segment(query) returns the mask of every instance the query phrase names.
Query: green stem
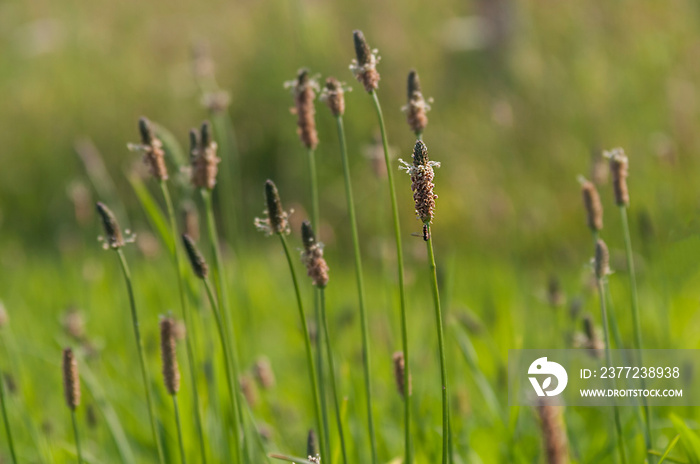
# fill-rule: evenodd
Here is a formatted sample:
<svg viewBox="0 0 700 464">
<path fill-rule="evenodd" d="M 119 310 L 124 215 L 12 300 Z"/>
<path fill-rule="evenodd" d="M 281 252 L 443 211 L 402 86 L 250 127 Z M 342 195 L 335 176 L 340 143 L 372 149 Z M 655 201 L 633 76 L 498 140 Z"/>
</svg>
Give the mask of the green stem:
<svg viewBox="0 0 700 464">
<path fill-rule="evenodd" d="M 181 456 L 181 463 L 184 464 L 186 463 L 186 457 L 185 453 L 183 436 L 179 411 L 177 400 L 177 395 L 172 395 L 173 405 L 176 422 L 178 436 L 180 456 Z"/>
<path fill-rule="evenodd" d="M 339 396 L 337 388 L 334 359 L 332 352 L 328 327 L 325 300 L 325 288 L 319 288 L 320 297 L 321 317 L 327 355 L 331 385 L 337 422 L 338 431 L 340 440 L 343 459 L 344 464 L 348 464 L 348 461 L 344 436 Z"/>
<path fill-rule="evenodd" d="M 81 448 L 77 424 L 75 410 L 71 409 L 71 413 L 72 423 L 74 434 L 76 444 L 76 448 L 78 464 L 82 464 L 83 461 Z"/>
<path fill-rule="evenodd" d="M 360 244 L 357 223 L 347 150 L 347 146 L 342 116 L 338 115 L 336 119 L 338 133 L 340 144 L 348 213 L 350 224 L 353 246 L 356 282 L 361 323 L 361 331 L 363 354 L 364 385 L 367 402 L 366 406 L 370 424 L 373 428 L 372 413 L 372 405 L 370 361 L 369 333 L 365 302 L 365 296 Z M 410 440 L 410 402 L 408 399 L 405 403 L 405 443 L 406 463 L 412 463 Z M 408 363 L 406 362 L 406 371 L 408 371 Z M 405 349 L 404 356 L 408 355 Z"/>
<path fill-rule="evenodd" d="M 10 424 L 8 417 L 6 406 L 6 398 L 4 384 L 4 379 L 0 378 L 0 405 L 2 409 L 2 413 L 8 442 L 13 464 L 17 464 L 17 459 Z"/>
<path fill-rule="evenodd" d="M 167 185 L 165 181 L 160 181 L 160 185 L 169 217 L 174 248 L 172 253 L 176 269 L 181 307 L 185 325 L 190 333 L 194 330 L 185 292 L 185 279 L 180 248 L 178 245 L 178 232 L 176 218 L 172 201 Z M 206 464 L 206 452 L 200 408 L 199 401 L 199 395 L 196 376 L 195 372 L 196 366 L 192 337 L 188 336 L 185 341 L 188 360 L 188 364 L 192 387 L 192 396 L 195 419 L 195 426 L 197 430 L 202 464 Z"/>
<path fill-rule="evenodd" d="M 405 369 L 405 385 L 408 385 L 410 368 L 408 351 L 407 321 L 404 282 L 403 254 L 402 249 L 398 207 L 393 178 L 393 172 L 390 157 L 385 125 L 379 100 L 376 91 L 372 91 L 371 94 L 377 115 L 381 132 L 384 154 L 392 211 L 392 216 L 397 257 L 397 266 L 399 285 L 399 295 L 401 315 L 401 324 L 402 340 Z M 370 435 L 372 446 L 372 463 L 377 464 L 377 447 L 371 408 L 368 404 L 368 418 Z M 406 422 L 406 464 L 412 464 L 412 459 L 409 441 L 410 437 L 409 431 L 410 409 L 406 400 L 405 418 Z"/>
<path fill-rule="evenodd" d="M 233 367 L 232 359 L 232 354 L 229 350 L 226 333 L 221 314 L 220 306 L 217 302 L 215 295 L 209 280 L 205 278 L 203 280 L 206 292 L 214 315 L 221 346 L 224 358 L 228 392 L 232 407 L 234 441 L 236 454 L 238 458 L 238 463 L 244 463 L 242 449 L 240 441 L 241 434 L 240 409 L 238 390 L 239 381 L 237 372 Z"/>
<path fill-rule="evenodd" d="M 429 222 L 424 224 L 428 228 L 427 232 L 428 238 L 426 242 L 429 263 L 431 283 L 435 313 L 438 335 L 440 358 L 442 393 L 442 464 L 448 463 L 449 447 L 449 435 L 450 437 L 448 409 L 447 372 L 445 350 L 444 332 L 436 268 L 430 226 Z"/>
<path fill-rule="evenodd" d="M 315 153 L 313 149 L 307 149 L 309 169 L 309 177 L 311 192 L 312 216 L 312 225 L 314 229 L 320 233 L 320 213 L 319 200 L 318 183 L 316 170 Z"/>
<path fill-rule="evenodd" d="M 606 285 L 605 278 L 598 278 L 597 281 L 600 304 L 603 323 L 605 346 L 605 352 L 607 365 L 612 366 L 612 358 L 610 344 L 610 335 L 605 297 L 605 291 Z M 617 405 L 614 405 L 614 417 L 616 433 L 620 458 L 623 464 L 627 464 L 627 457 L 623 437 L 619 409 Z"/>
<path fill-rule="evenodd" d="M 631 304 L 635 341 L 635 346 L 638 350 L 642 349 L 641 323 L 639 311 L 637 287 L 632 245 L 626 205 L 619 205 L 622 222 L 623 231 L 626 251 L 627 265 L 629 275 L 631 299 Z M 646 398 L 642 398 L 642 406 L 645 418 L 645 442 L 647 450 L 652 448 L 651 418 L 650 409 Z M 641 350 L 639 353 L 639 364 L 643 365 Z M 656 459 L 649 457 L 650 461 Z"/>
<path fill-rule="evenodd" d="M 117 252 L 126 284 L 129 298 L 132 322 L 136 341 L 140 367 L 147 403 L 152 434 L 154 439 L 160 463 L 164 464 L 163 452 L 157 431 L 156 420 L 151 393 L 150 383 L 150 379 L 147 368 L 143 345 L 140 332 L 138 317 L 130 272 L 128 265 L 123 252 L 121 248 L 116 248 Z"/>
<path fill-rule="evenodd" d="M 283 234 L 278 234 L 284 250 L 290 270 L 296 297 L 299 314 L 303 332 L 307 361 L 312 389 L 317 427 L 319 434 L 320 448 L 324 449 L 324 444 L 326 441 L 325 431 L 323 427 L 319 394 L 319 388 L 317 382 L 317 377 L 307 322 L 303 307 L 302 299 L 294 266 L 285 235 Z"/>
<path fill-rule="evenodd" d="M 234 354 L 237 350 L 235 348 L 236 340 L 235 333 L 231 324 L 230 310 L 224 265 L 222 261 L 213 209 L 212 196 L 210 191 L 205 189 L 201 189 L 201 195 L 205 204 L 207 226 L 212 254 L 214 259 L 214 274 L 216 278 L 215 285 L 217 293 L 224 332 L 228 336 L 232 343 L 231 350 L 231 360 L 236 382 L 238 382 L 237 376 L 238 369 L 237 360 Z M 244 421 L 240 409 L 237 412 L 236 418 L 242 430 L 244 426 Z M 246 446 L 248 437 L 244 434 L 243 441 Z M 247 445 L 246 449 L 250 452 L 251 448 Z"/>
</svg>

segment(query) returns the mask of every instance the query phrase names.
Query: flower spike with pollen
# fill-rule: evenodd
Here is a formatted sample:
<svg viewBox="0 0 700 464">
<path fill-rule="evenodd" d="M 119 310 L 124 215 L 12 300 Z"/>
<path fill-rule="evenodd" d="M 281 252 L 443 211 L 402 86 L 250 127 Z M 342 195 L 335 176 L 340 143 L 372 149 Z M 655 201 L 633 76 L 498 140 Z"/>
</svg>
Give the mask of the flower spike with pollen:
<svg viewBox="0 0 700 464">
<path fill-rule="evenodd" d="M 206 262 L 199 250 L 198 250 L 194 241 L 189 235 L 183 233 L 182 237 L 183 243 L 193 270 L 196 276 L 201 279 L 206 279 L 208 275 L 208 267 Z"/>
<path fill-rule="evenodd" d="M 191 172 L 191 181 L 194 187 L 202 189 L 213 190 L 216 184 L 216 178 L 218 171 L 218 165 L 221 159 L 217 157 L 218 144 L 211 139 L 211 127 L 208 121 L 205 121 L 201 127 L 199 136 L 193 128 L 190 132 Z"/>
<path fill-rule="evenodd" d="M 129 149 L 135 151 L 142 151 L 144 155 L 144 163 L 148 166 L 150 174 L 158 180 L 164 181 L 168 179 L 168 175 L 162 141 L 155 136 L 151 122 L 146 117 L 141 117 L 138 122 L 138 126 L 141 139 L 141 144 L 128 144 Z"/>
<path fill-rule="evenodd" d="M 410 70 L 408 77 L 407 90 L 408 92 L 406 105 L 402 107 L 402 111 L 406 114 L 408 124 L 412 131 L 417 135 L 421 134 L 426 128 L 428 121 L 426 113 L 431 109 L 429 102 L 424 97 L 422 93 L 419 77 L 415 70 Z"/>
<path fill-rule="evenodd" d="M 344 93 L 352 90 L 353 89 L 333 77 L 327 77 L 324 87 L 319 98 L 328 106 L 334 116 L 342 116 L 345 111 L 345 106 Z"/>
<path fill-rule="evenodd" d="M 126 239 L 124 236 L 113 212 L 102 202 L 97 202 L 96 207 L 102 222 L 106 237 L 99 237 L 98 239 L 104 242 L 103 247 L 105 250 L 110 249 L 118 249 L 135 240 L 135 235 L 131 235 L 128 229 L 125 232 L 127 235 Z"/>
<path fill-rule="evenodd" d="M 610 170 L 612 174 L 614 191 L 616 204 L 619 206 L 629 206 L 630 199 L 626 180 L 628 175 L 628 158 L 622 148 L 616 148 L 604 153 L 605 157 L 610 159 Z"/>
<path fill-rule="evenodd" d="M 398 160 L 403 164 L 399 168 L 404 170 L 411 176 L 413 195 L 415 205 L 415 209 L 418 219 L 425 224 L 431 223 L 434 216 L 435 201 L 438 197 L 434 192 L 434 167 L 440 167 L 440 163 L 429 160 L 426 144 L 418 140 L 415 145 L 412 157 L 413 161 L 411 165 L 401 159 Z"/>
<path fill-rule="evenodd" d="M 291 88 L 294 96 L 295 106 L 292 110 L 292 113 L 297 115 L 297 132 L 303 145 L 308 149 L 314 150 L 318 144 L 318 136 L 316 128 L 314 100 L 319 89 L 319 85 L 316 79 L 310 76 L 308 69 L 303 68 L 298 71 L 297 77 L 295 80 L 284 82 L 285 88 Z"/>
<path fill-rule="evenodd" d="M 594 232 L 602 230 L 603 226 L 603 209 L 598 191 L 593 183 L 582 177 L 579 177 L 585 209 L 587 214 L 587 222 L 590 229 Z"/>
<path fill-rule="evenodd" d="M 277 188 L 273 181 L 268 179 L 265 184 L 265 188 L 266 210 L 265 209 L 266 218 L 255 218 L 254 223 L 257 229 L 264 232 L 268 236 L 275 234 L 286 235 L 290 234 L 290 229 L 288 219 L 293 211 L 287 212 L 282 209 L 281 202 Z"/>
<path fill-rule="evenodd" d="M 303 221 L 302 226 L 302 239 L 304 250 L 302 253 L 302 259 L 307 269 L 307 274 L 312 280 L 314 285 L 320 288 L 325 288 L 329 280 L 328 273 L 329 268 L 323 256 L 323 244 L 316 241 L 316 238 L 310 222 L 308 221 Z"/>
<path fill-rule="evenodd" d="M 376 65 L 381 59 L 376 48 L 371 50 L 361 30 L 354 30 L 353 37 L 356 55 L 356 59 L 351 60 L 350 69 L 360 83 L 362 83 L 366 91 L 370 93 L 377 89 L 380 76 L 376 69 Z"/>
</svg>

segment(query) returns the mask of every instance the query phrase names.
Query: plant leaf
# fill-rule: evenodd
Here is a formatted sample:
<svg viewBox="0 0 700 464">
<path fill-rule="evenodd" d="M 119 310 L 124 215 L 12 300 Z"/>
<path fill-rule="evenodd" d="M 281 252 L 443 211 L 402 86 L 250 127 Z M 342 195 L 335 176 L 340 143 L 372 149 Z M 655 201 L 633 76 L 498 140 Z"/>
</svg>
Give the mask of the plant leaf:
<svg viewBox="0 0 700 464">
<path fill-rule="evenodd" d="M 658 464 L 662 464 L 663 462 L 668 456 L 671 451 L 675 446 L 679 440 L 680 438 L 680 434 L 674 437 L 668 445 L 665 450 L 663 454 L 658 462 Z"/>
<path fill-rule="evenodd" d="M 679 434 L 683 447 L 690 462 L 694 464 L 700 464 L 700 438 L 697 433 L 690 429 L 683 420 L 675 414 L 671 414 L 670 418 Z"/>
</svg>

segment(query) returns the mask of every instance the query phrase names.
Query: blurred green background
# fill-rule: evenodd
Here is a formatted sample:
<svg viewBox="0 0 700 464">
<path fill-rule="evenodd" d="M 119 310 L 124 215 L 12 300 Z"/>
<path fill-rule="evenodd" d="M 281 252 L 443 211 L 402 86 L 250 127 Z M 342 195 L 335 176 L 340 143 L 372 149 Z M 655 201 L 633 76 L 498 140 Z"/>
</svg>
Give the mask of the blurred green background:
<svg viewBox="0 0 700 464">
<path fill-rule="evenodd" d="M 122 223 L 139 233 L 139 255 L 132 251 L 144 301 L 152 315 L 177 304 L 156 266 L 168 266 L 127 177 L 141 161 L 125 144 L 138 141 L 137 118 L 143 114 L 169 130 L 185 148 L 189 129 L 212 115 L 202 103 L 212 72 L 219 87 L 231 96 L 228 109 L 240 157 L 222 152 L 222 177 L 239 181 L 217 191 L 218 214 L 225 222 L 235 214 L 235 240 L 245 262 L 249 299 L 241 316 L 253 337 L 241 346 L 244 366 L 264 351 L 279 365 L 289 356 L 279 339 L 296 345 L 294 312 L 286 311 L 280 328 L 277 307 L 288 304 L 288 281 L 276 246 L 254 231 L 253 218 L 261 212 L 264 179 L 273 178 L 299 222 L 309 199 L 305 153 L 297 137 L 290 92 L 282 87 L 304 65 L 324 77 L 333 75 L 351 85 L 345 117 L 365 260 L 371 275 L 388 277 L 370 287 L 377 309 L 371 320 L 377 344 L 378 395 L 394 398 L 383 410 L 382 455 L 388 458 L 401 452 L 400 408 L 392 394 L 387 359 L 398 346 L 398 315 L 391 304 L 392 261 L 385 182 L 372 166 L 378 128 L 370 100 L 347 68 L 353 55 L 351 31 L 359 28 L 380 54 L 380 94 L 395 158 L 409 158 L 415 140 L 402 113 L 408 69 L 418 69 L 426 97 L 434 98 L 425 137 L 432 159 L 443 162 L 435 177 L 439 196 L 434 234 L 448 318 L 468 320 L 481 366 L 502 400 L 505 396 L 504 365 L 508 348 L 562 347 L 579 322 L 566 317 L 569 306 L 599 315 L 590 287 L 587 263 L 593 252 L 580 197 L 578 174 L 597 180 L 606 208 L 604 235 L 613 253 L 612 289 L 619 307 L 623 339 L 631 340 L 622 236 L 608 181 L 599 161 L 600 150 L 622 145 L 630 158 L 631 221 L 638 262 L 645 340 L 653 348 L 698 348 L 700 339 L 697 192 L 700 109 L 700 3 L 694 0 L 578 2 L 540 2 L 532 0 L 414 1 L 137 1 L 79 1 L 4 0 L 0 8 L 0 296 L 16 319 L 15 336 L 26 339 L 25 354 L 49 358 L 57 348 L 61 314 L 74 303 L 90 314 L 88 324 L 108 348 L 121 343 L 120 335 L 105 330 L 115 323 L 131 336 L 124 315 L 101 307 L 123 304 L 118 274 L 95 240 L 100 231 L 91 205 L 106 191 L 117 195 Z M 320 143 L 317 155 L 321 192 L 322 237 L 338 292 L 328 300 L 339 309 L 334 325 L 349 330 L 339 343 L 345 379 L 362 391 L 350 371 L 358 366 L 349 236 L 335 126 L 326 107 L 316 104 Z M 454 381 L 464 387 L 465 419 L 457 424 L 457 446 L 472 462 L 511 462 L 508 448 L 521 447 L 527 457 L 540 456 L 533 417 L 511 419 L 510 437 L 494 436 L 486 413 L 453 339 Z M 421 231 L 413 215 L 409 178 L 396 176 L 410 283 L 416 348 L 434 342 L 424 271 L 423 242 L 409 234 Z M 573 409 L 568 420 L 574 434 L 589 430 L 572 444 L 578 462 L 601 462 L 611 446 L 595 424 L 608 413 Z M 427 350 L 416 357 L 416 367 L 427 369 L 415 389 L 439 403 L 430 381 L 437 373 L 435 353 Z M 84 159 L 102 159 L 115 190 L 92 184 Z M 302 443 L 306 424 L 296 423 L 286 431 L 275 424 L 280 444 Z M 29 404 L 37 418 L 47 414 L 38 398 L 51 394 L 50 382 L 34 386 Z M 666 411 L 659 413 L 660 448 L 672 437 Z M 304 392 L 301 380 L 280 394 L 288 406 Z M 112 353 L 105 378 L 123 375 L 122 359 Z M 551 304 L 546 295 L 550 280 L 557 282 L 565 299 Z M 132 403 L 114 386 L 108 392 L 123 411 Z M 642 444 L 631 410 L 627 422 L 631 443 Z M 362 411 L 358 405 L 354 433 L 362 440 Z M 421 417 L 436 421 L 438 410 L 425 404 Z M 283 294 L 267 295 L 268 285 L 281 280 Z M 420 442 L 437 443 L 433 430 L 423 432 Z M 46 361 L 36 361 L 26 370 L 43 371 Z M 690 419 L 698 412 L 689 408 L 678 413 Z M 155 325 L 146 330 L 154 342 Z M 277 420 L 300 419 L 291 413 Z"/>
</svg>

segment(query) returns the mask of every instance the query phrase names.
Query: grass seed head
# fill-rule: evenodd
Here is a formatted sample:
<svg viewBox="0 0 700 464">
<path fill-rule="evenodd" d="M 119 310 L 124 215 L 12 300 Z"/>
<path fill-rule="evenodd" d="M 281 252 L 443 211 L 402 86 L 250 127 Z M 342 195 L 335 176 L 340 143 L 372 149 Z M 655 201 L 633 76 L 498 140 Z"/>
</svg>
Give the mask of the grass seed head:
<svg viewBox="0 0 700 464">
<path fill-rule="evenodd" d="M 393 358 L 394 374 L 395 380 L 399 394 L 404 398 L 406 394 L 405 381 L 405 362 L 403 352 L 398 351 L 393 354 Z M 409 375 L 408 384 L 408 395 L 410 396 L 412 393 L 412 380 Z"/>
<path fill-rule="evenodd" d="M 580 178 L 582 195 L 585 209 L 586 209 L 588 227 L 594 232 L 602 230 L 603 226 L 603 209 L 599 194 L 594 184 L 584 178 Z"/>
<path fill-rule="evenodd" d="M 188 234 L 183 234 L 182 238 L 185 249 L 195 275 L 201 279 L 206 279 L 208 275 L 208 267 L 204 258 L 198 249 L 193 239 Z"/>
<path fill-rule="evenodd" d="M 170 395 L 176 395 L 180 387 L 180 376 L 177 362 L 175 333 L 176 329 L 176 323 L 174 319 L 170 317 L 161 318 L 160 325 L 161 347 L 162 371 L 165 386 Z"/>
<path fill-rule="evenodd" d="M 538 414 L 540 419 L 540 425 L 547 464 L 564 464 L 569 462 L 568 453 L 568 446 L 566 434 L 560 412 L 561 408 L 542 401 L 537 407 Z"/>
<path fill-rule="evenodd" d="M 302 254 L 302 259 L 307 269 L 307 275 L 311 278 L 314 285 L 320 288 L 325 288 L 329 280 L 328 272 L 329 268 L 323 256 L 323 245 L 317 241 L 312 227 L 310 222 L 306 220 L 302 222 L 302 239 L 304 247 Z"/>
<path fill-rule="evenodd" d="M 162 141 L 155 136 L 151 122 L 146 117 L 140 117 L 138 123 L 138 127 L 141 140 L 141 144 L 128 144 L 129 150 L 139 151 L 143 152 L 143 158 L 144 162 L 148 168 L 151 175 L 158 180 L 168 180 L 168 175 Z"/>
<path fill-rule="evenodd" d="M 345 89 L 343 88 L 343 84 L 333 77 L 327 77 L 324 88 L 321 94 L 320 99 L 326 103 L 333 115 L 337 117 L 343 115 L 345 110 L 345 104 L 344 95 Z"/>
<path fill-rule="evenodd" d="M 298 71 L 296 80 L 285 82 L 285 87 L 290 87 L 294 96 L 295 107 L 291 111 L 297 115 L 297 132 L 301 141 L 306 148 L 311 150 L 315 149 L 318 144 L 318 134 L 316 129 L 314 100 L 319 89 L 318 81 L 309 75 L 309 69 L 303 68 Z"/>
<path fill-rule="evenodd" d="M 406 105 L 401 110 L 406 114 L 408 125 L 415 134 L 421 134 L 425 129 L 428 123 L 427 112 L 431 109 L 429 104 L 425 99 L 422 93 L 418 74 L 415 70 L 411 70 L 408 75 L 407 90 L 408 96 Z"/>
<path fill-rule="evenodd" d="M 105 249 L 118 249 L 124 246 L 127 242 L 122 234 L 120 227 L 114 214 L 103 202 L 97 202 L 96 205 L 97 210 L 102 222 L 106 237 L 104 240 L 104 245 Z"/>
<path fill-rule="evenodd" d="M 596 243 L 594 264 L 595 274 L 598 279 L 601 279 L 610 274 L 609 261 L 609 252 L 606 244 L 602 239 L 598 239 Z"/>
<path fill-rule="evenodd" d="M 377 89 L 380 76 L 376 69 L 376 65 L 380 60 L 377 49 L 371 50 L 363 34 L 360 30 L 354 30 L 353 35 L 354 45 L 356 54 L 356 58 L 352 60 L 350 67 L 351 70 L 359 82 L 362 83 L 366 91 L 370 93 Z"/>
<path fill-rule="evenodd" d="M 268 179 L 265 183 L 265 194 L 266 208 L 265 212 L 267 217 L 263 218 L 255 218 L 255 225 L 257 229 L 266 233 L 266 235 L 281 234 L 286 235 L 290 233 L 288 218 L 291 213 L 283 211 L 279 193 L 273 181 Z"/>
<path fill-rule="evenodd" d="M 63 378 L 64 392 L 66 403 L 69 409 L 75 410 L 80 403 L 81 394 L 77 361 L 71 348 L 67 348 L 63 350 L 62 364 Z"/>
<path fill-rule="evenodd" d="M 412 182 L 413 197 L 417 216 L 419 220 L 425 224 L 431 223 L 434 216 L 435 204 L 435 200 L 439 197 L 434 192 L 434 167 L 440 167 L 440 163 L 429 160 L 427 148 L 423 141 L 418 140 L 415 145 L 411 164 L 399 159 L 402 165 L 399 168 L 404 170 L 410 175 Z"/>
<path fill-rule="evenodd" d="M 221 160 L 217 155 L 218 145 L 212 140 L 211 133 L 211 127 L 208 121 L 204 121 L 202 125 L 198 137 L 194 129 L 190 131 L 191 169 L 191 181 L 194 187 L 212 190 L 216 184 L 216 178 L 218 171 L 218 165 Z"/>
<path fill-rule="evenodd" d="M 630 201 L 627 183 L 628 171 L 628 159 L 623 149 L 621 148 L 615 148 L 615 149 L 605 152 L 605 156 L 610 159 L 610 169 L 612 174 L 613 186 L 616 204 L 619 206 L 628 206 Z"/>
</svg>

